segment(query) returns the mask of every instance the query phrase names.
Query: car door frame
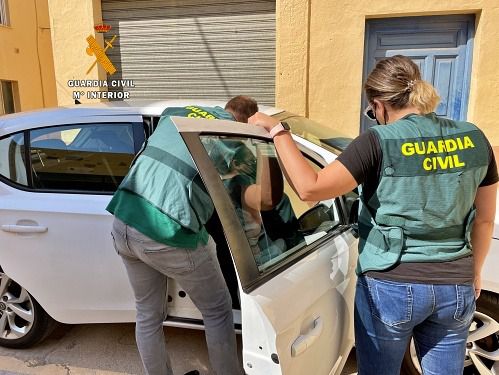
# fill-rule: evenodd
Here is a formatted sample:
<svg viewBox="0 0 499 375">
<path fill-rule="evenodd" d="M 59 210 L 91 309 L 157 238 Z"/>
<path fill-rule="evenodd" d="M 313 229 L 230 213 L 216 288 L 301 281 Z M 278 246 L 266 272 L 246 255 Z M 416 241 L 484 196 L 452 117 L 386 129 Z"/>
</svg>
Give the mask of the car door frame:
<svg viewBox="0 0 499 375">
<path fill-rule="evenodd" d="M 270 267 L 265 274 L 261 275 L 255 262 L 244 231 L 233 207 L 229 196 L 223 184 L 217 171 L 207 153 L 200 139 L 201 135 L 211 135 L 237 137 L 237 136 L 248 137 L 265 141 L 273 141 L 266 131 L 258 127 L 245 124 L 222 120 L 204 120 L 198 119 L 194 120 L 181 117 L 171 117 L 185 143 L 199 171 L 202 179 L 212 199 L 226 234 L 229 248 L 241 249 L 236 253 L 232 253 L 234 263 L 242 289 L 245 293 L 249 293 L 311 253 L 324 243 L 341 233 L 350 230 L 352 226 L 345 222 L 337 228 L 304 249 L 288 257 L 277 265 Z M 320 159 L 323 167 L 327 164 L 320 155 L 299 145 L 300 151 L 315 160 Z M 200 130 L 196 123 L 200 121 L 213 121 L 218 125 Z M 340 218 L 345 220 L 344 208 L 340 199 L 337 206 Z M 222 130 L 225 125 L 230 131 Z"/>
</svg>

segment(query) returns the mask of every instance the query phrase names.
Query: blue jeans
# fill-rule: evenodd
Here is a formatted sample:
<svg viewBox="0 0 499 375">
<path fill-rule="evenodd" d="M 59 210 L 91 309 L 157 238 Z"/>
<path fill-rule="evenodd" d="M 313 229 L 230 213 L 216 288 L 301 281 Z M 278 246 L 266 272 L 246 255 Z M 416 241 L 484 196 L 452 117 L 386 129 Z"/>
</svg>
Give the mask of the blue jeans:
<svg viewBox="0 0 499 375">
<path fill-rule="evenodd" d="M 462 375 L 468 333 L 475 309 L 474 285 L 447 285 L 408 283 L 376 279 L 360 275 L 357 282 L 355 301 L 355 333 L 358 371 L 358 375 L 399 375 L 403 357 L 411 338 L 414 337 L 416 349 L 424 375 Z"/>
<path fill-rule="evenodd" d="M 203 317 L 210 361 L 216 375 L 238 375 L 243 373 L 239 362 L 233 320 L 231 298 L 216 257 L 216 246 L 211 238 L 206 246 L 200 246 L 196 249 L 189 249 L 170 247 L 153 240 L 115 218 L 112 233 L 115 249 L 123 260 L 136 299 L 136 340 L 146 375 L 173 375 L 169 357 L 167 352 L 163 330 L 163 322 L 166 317 L 167 277 L 174 278 L 188 294 L 201 313 Z"/>
</svg>

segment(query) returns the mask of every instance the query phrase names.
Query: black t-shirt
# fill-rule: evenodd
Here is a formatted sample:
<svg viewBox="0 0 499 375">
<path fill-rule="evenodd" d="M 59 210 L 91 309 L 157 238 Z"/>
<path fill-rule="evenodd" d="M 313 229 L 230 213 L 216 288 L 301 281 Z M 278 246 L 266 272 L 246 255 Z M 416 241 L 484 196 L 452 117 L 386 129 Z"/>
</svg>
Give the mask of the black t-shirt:
<svg viewBox="0 0 499 375">
<path fill-rule="evenodd" d="M 367 271 L 368 276 L 393 280 L 442 284 L 468 284 L 473 282 L 473 257 L 471 256 L 452 261 L 435 263 L 399 263 L 387 271 Z M 369 201 L 378 187 L 383 156 L 379 141 L 374 131 L 366 131 L 354 140 L 337 159 L 348 169 L 358 184 L 362 186 L 365 201 Z M 480 186 L 487 186 L 498 182 L 499 178 L 492 148 L 487 140 L 489 155 L 489 163 L 487 173 Z"/>
</svg>

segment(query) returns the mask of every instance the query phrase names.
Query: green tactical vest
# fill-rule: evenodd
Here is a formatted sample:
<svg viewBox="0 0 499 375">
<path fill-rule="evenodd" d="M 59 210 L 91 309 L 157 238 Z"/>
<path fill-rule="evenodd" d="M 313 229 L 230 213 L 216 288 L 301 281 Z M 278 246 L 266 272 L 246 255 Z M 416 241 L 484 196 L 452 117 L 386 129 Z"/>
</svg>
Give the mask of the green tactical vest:
<svg viewBox="0 0 499 375">
<path fill-rule="evenodd" d="M 475 212 L 473 205 L 477 189 L 486 174 L 489 158 L 487 142 L 482 132 L 473 124 L 440 118 L 433 113 L 424 116 L 410 115 L 389 125 L 371 127 L 379 139 L 382 152 L 382 160 L 379 185 L 374 195 L 366 202 L 361 193 L 361 204 L 359 216 L 359 255 L 357 269 L 358 274 L 373 270 L 385 270 L 399 262 L 438 262 L 454 260 L 471 254 L 470 232 Z"/>
<path fill-rule="evenodd" d="M 208 108 L 206 107 L 189 106 L 181 108 L 169 108 L 164 111 L 156 129 L 136 158 L 129 172 L 121 184 L 119 188 L 133 193 L 143 198 L 150 203 L 157 209 L 184 227 L 189 229 L 196 233 L 203 229 L 204 225 L 211 216 L 214 208 L 210 197 L 206 191 L 193 161 L 187 148 L 170 117 L 175 116 L 212 119 L 226 119 L 233 120 L 233 116 L 219 107 Z"/>
</svg>

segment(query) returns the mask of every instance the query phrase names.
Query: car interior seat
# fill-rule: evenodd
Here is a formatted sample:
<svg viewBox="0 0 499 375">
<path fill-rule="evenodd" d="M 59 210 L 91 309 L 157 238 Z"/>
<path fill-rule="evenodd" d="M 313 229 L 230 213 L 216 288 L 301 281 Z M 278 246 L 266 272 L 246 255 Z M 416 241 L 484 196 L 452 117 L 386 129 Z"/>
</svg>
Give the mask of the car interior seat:
<svg viewBox="0 0 499 375">
<path fill-rule="evenodd" d="M 133 152 L 133 141 L 131 138 L 126 141 L 122 140 L 117 133 L 111 130 L 101 130 L 95 133 L 97 142 L 98 140 L 99 148 L 103 151 L 107 151 L 115 153 L 128 153 Z"/>
</svg>

